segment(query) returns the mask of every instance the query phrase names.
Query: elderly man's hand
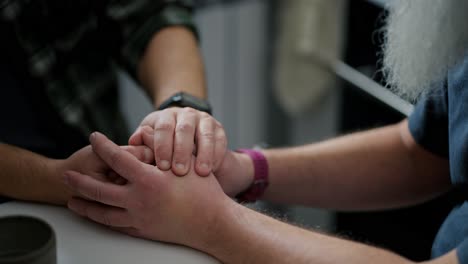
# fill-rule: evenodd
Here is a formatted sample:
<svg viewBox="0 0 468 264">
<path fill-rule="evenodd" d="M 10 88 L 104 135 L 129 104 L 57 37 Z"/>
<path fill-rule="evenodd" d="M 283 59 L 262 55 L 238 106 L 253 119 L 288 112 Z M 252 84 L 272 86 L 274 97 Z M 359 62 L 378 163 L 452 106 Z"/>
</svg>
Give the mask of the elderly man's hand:
<svg viewBox="0 0 468 264">
<path fill-rule="evenodd" d="M 77 172 L 66 172 L 65 182 L 76 192 L 87 199 L 74 198 L 69 201 L 68 207 L 78 214 L 122 232 L 135 236 L 175 243 L 196 247 L 201 244 L 204 237 L 208 234 L 207 230 L 213 227 L 214 223 L 226 208 L 228 203 L 233 203 L 223 191 L 212 173 L 206 177 L 200 177 L 195 173 L 193 161 L 189 161 L 189 173 L 184 177 L 175 177 L 171 171 L 163 171 L 154 166 L 143 163 L 129 153 L 123 150 L 101 134 L 95 132 L 91 137 L 91 142 L 94 152 L 114 170 L 128 181 L 125 185 L 117 185 L 112 183 L 100 181 Z"/>
<path fill-rule="evenodd" d="M 142 130 L 145 126 L 154 129 L 154 139 L 150 147 L 154 150 L 155 161 L 159 169 L 167 171 L 171 169 L 177 175 L 181 176 L 189 173 L 192 156 L 196 151 L 196 163 L 195 168 L 197 173 L 202 176 L 206 176 L 217 169 L 223 160 L 226 152 L 227 144 L 226 134 L 222 125 L 209 114 L 190 108 L 184 108 L 172 107 L 161 111 L 157 111 L 150 114 L 144 119 L 129 140 L 129 145 L 140 145 L 145 144 L 142 134 Z"/>
</svg>

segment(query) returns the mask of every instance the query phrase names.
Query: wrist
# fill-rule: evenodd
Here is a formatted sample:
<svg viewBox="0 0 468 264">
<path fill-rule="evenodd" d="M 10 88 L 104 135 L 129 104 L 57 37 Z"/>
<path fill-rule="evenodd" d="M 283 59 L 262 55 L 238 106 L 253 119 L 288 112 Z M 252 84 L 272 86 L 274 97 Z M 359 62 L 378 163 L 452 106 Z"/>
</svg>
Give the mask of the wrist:
<svg viewBox="0 0 468 264">
<path fill-rule="evenodd" d="M 209 232 L 205 232 L 206 236 L 201 240 L 203 241 L 200 247 L 194 247 L 215 257 L 223 263 L 247 263 L 244 259 L 248 256 L 250 235 L 249 219 L 250 215 L 253 211 L 237 203 L 231 199 L 226 199 L 226 200 L 220 211 L 216 215 L 216 220 L 212 224 Z"/>
<path fill-rule="evenodd" d="M 247 190 L 252 184 L 254 181 L 255 172 L 253 160 L 252 159 L 248 154 L 244 153 L 235 152 L 235 156 L 238 160 L 239 161 L 240 167 L 242 170 L 241 174 L 239 175 L 242 179 L 238 190 L 236 194 L 234 195 L 237 195 L 243 191 Z"/>
<path fill-rule="evenodd" d="M 225 231 L 226 225 L 228 225 L 229 218 L 233 215 L 231 212 L 236 203 L 226 195 L 212 199 L 206 206 L 209 206 L 205 209 L 206 214 L 202 214 L 198 216 L 198 219 L 192 221 L 188 231 L 184 231 L 184 233 L 192 233 L 187 239 L 188 240 L 176 242 L 199 250 L 214 255 L 214 249 L 221 239 L 220 237 Z"/>
<path fill-rule="evenodd" d="M 234 197 L 241 192 L 245 190 L 252 184 L 254 176 L 254 171 L 253 162 L 247 154 L 232 151 L 228 151 L 225 156 L 222 162 L 218 168 L 214 173 L 225 193 L 230 197 Z"/>
<path fill-rule="evenodd" d="M 261 151 L 253 149 L 240 149 L 236 151 L 248 155 L 251 160 L 253 164 L 253 181 L 251 185 L 246 189 L 240 193 L 236 196 L 237 200 L 241 203 L 248 202 L 254 202 L 261 198 L 269 184 L 269 173 L 268 162 L 265 156 Z"/>
<path fill-rule="evenodd" d="M 65 171 L 70 170 L 67 159 L 48 159 L 46 162 L 47 182 L 48 187 L 46 191 L 46 197 L 43 197 L 48 200 L 45 202 L 62 205 L 66 204 L 69 199 L 72 195 L 72 191 L 64 183 L 62 179 Z"/>
</svg>

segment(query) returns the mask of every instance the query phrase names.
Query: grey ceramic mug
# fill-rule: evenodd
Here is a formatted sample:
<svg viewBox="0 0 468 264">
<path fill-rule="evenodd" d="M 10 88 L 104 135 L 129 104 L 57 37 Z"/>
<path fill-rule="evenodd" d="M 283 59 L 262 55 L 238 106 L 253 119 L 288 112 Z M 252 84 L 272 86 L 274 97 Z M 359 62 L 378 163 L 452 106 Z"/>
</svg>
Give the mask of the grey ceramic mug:
<svg viewBox="0 0 468 264">
<path fill-rule="evenodd" d="M 0 263 L 9 264 L 56 264 L 56 240 L 54 232 L 50 225 L 43 221 L 37 218 L 28 216 L 9 216 L 7 217 L 0 217 Z"/>
</svg>

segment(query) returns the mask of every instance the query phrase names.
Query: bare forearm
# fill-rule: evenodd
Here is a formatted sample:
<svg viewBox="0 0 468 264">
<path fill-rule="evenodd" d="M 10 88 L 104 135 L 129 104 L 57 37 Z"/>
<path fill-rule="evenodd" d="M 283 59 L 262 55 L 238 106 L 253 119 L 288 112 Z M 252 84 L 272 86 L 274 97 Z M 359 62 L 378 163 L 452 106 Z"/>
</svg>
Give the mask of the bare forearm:
<svg viewBox="0 0 468 264">
<path fill-rule="evenodd" d="M 149 44 L 139 65 L 139 77 L 145 88 L 153 98 L 153 103 L 157 106 L 176 92 L 184 91 L 201 98 L 206 98 L 204 71 L 202 60 L 196 39 L 192 32 L 183 27 L 174 26 L 162 30 L 155 35 Z"/>
<path fill-rule="evenodd" d="M 0 144 L 0 155 L 3 159 L 0 159 L 0 195 L 10 197 L 15 199 L 33 201 L 44 202 L 58 204 L 64 203 L 69 195 L 67 188 L 61 182 L 59 178 L 58 160 L 53 160 L 26 150 L 6 144 Z"/>
<path fill-rule="evenodd" d="M 386 208 L 415 204 L 431 198 L 450 188 L 447 161 L 428 152 L 416 145 L 407 129 L 407 122 L 395 125 L 354 134 L 312 145 L 284 150 L 265 150 L 270 168 L 270 185 L 265 194 L 264 199 L 279 202 L 304 204 L 312 206 L 342 210 L 364 210 Z"/>
<path fill-rule="evenodd" d="M 387 264 L 407 264 L 413 262 L 388 251 L 370 246 L 306 230 L 281 222 L 238 205 L 233 205 L 225 220 L 221 220 L 221 224 L 215 226 L 219 229 L 214 234 L 217 238 L 211 239 L 212 244 L 201 249 L 213 255 L 225 263 L 283 263 L 348 264 L 372 264 L 376 263 Z M 457 258 L 453 251 L 447 255 L 432 262 L 432 263 L 457 264 Z"/>
</svg>

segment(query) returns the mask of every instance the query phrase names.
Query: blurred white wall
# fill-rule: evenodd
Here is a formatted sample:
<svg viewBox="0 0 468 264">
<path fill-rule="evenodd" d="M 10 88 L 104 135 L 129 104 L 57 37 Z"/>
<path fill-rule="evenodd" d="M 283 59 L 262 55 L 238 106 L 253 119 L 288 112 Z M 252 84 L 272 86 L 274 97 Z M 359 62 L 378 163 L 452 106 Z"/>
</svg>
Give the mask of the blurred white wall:
<svg viewBox="0 0 468 264">
<path fill-rule="evenodd" d="M 201 46 L 206 65 L 210 100 L 214 107 L 214 115 L 226 128 L 231 148 L 246 147 L 251 147 L 265 138 L 265 101 L 264 97 L 267 75 L 265 46 L 268 45 L 266 28 L 267 6 L 266 1 L 243 1 L 235 4 L 220 5 L 204 8 L 199 11 L 196 20 L 200 29 L 202 42 Z"/>
</svg>

